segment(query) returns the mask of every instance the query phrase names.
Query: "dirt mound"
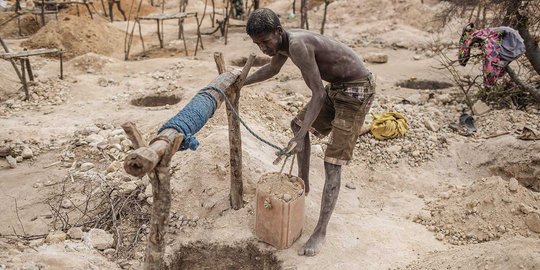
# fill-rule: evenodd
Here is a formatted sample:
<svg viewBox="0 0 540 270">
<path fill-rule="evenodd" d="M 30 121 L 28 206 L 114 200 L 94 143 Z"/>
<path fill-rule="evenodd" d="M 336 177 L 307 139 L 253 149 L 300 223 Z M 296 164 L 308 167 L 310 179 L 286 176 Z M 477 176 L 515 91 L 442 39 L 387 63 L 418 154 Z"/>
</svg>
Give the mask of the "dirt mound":
<svg viewBox="0 0 540 270">
<path fill-rule="evenodd" d="M 430 254 L 406 267 L 405 269 L 411 270 L 430 269 L 491 269 L 496 270 L 519 269 L 540 269 L 540 257 L 534 252 L 540 249 L 540 241 L 529 239 L 517 239 L 507 240 L 478 244 L 479 245 L 460 247 L 446 251 L 436 252 Z"/>
<path fill-rule="evenodd" d="M 17 19 L 12 17 L 15 15 L 13 12 L 4 12 L 0 14 L 0 24 L 2 27 L 0 29 L 0 35 L 4 38 L 13 38 L 21 36 L 29 36 L 35 33 L 39 30 L 39 23 L 33 15 L 29 14 L 22 15 L 19 20 L 20 24 L 21 31 L 19 36 L 19 29 Z M 4 25 L 2 25 L 5 22 L 8 22 Z"/>
<path fill-rule="evenodd" d="M 483 151 L 485 156 L 471 159 L 473 162 L 477 162 L 476 167 L 479 170 L 486 170 L 489 174 L 501 176 L 506 179 L 515 178 L 524 186 L 534 191 L 540 192 L 540 153 L 540 141 L 526 141 L 517 139 L 512 136 L 501 136 L 501 137 L 489 140 L 483 146 Z M 507 121 L 507 118 L 496 112 L 493 118 L 479 120 L 479 125 L 486 134 L 504 131 L 511 132 L 519 129 L 534 123 L 534 118 L 519 118 L 519 121 Z M 474 152 L 468 156 L 475 157 Z M 521 112 L 509 116 L 523 114 Z"/>
<path fill-rule="evenodd" d="M 92 73 L 101 71 L 106 64 L 114 62 L 114 59 L 101 55 L 93 53 L 88 53 L 74 58 L 67 63 L 69 69 L 75 69 L 83 72 Z"/>
<path fill-rule="evenodd" d="M 136 17 L 138 5 L 138 1 L 122 0 L 120 2 L 121 7 L 124 12 L 126 17 L 130 20 L 134 19 Z M 62 13 L 70 15 L 79 15 L 89 16 L 88 12 L 84 6 L 79 6 L 79 13 L 76 6 L 71 6 Z M 149 14 L 160 10 L 148 4 L 147 2 L 143 1 L 141 4 L 141 8 L 138 16 L 144 16 Z M 108 19 L 109 9 L 106 1 L 103 7 L 99 2 L 94 3 L 95 10 L 92 9 L 93 14 L 96 9 L 100 14 L 105 15 L 107 14 Z M 124 17 L 116 5 L 113 5 L 113 17 L 115 21 L 123 21 Z M 130 13 L 130 8 L 131 10 L 131 16 Z"/>
<path fill-rule="evenodd" d="M 59 48 L 65 51 L 64 56 L 68 59 L 87 53 L 92 52 L 105 55 L 110 55 L 123 46 L 124 32 L 109 25 L 103 19 L 97 18 L 92 19 L 83 17 L 71 16 L 67 16 L 57 21 L 52 21 L 42 28 L 33 36 L 21 45 L 31 48 Z"/>
<path fill-rule="evenodd" d="M 42 80 L 38 80 L 34 82 L 30 82 L 29 85 L 30 100 L 26 101 L 22 100 L 25 96 L 24 91 L 19 91 L 18 96 L 12 97 L 6 100 L 4 103 L 0 104 L 0 116 L 4 116 L 9 117 L 15 112 L 28 109 L 37 110 L 43 106 L 59 105 L 66 102 L 70 95 L 71 83 L 66 80 L 61 80 L 57 78 L 50 78 Z"/>
<path fill-rule="evenodd" d="M 540 230 L 538 222 L 540 210 L 540 194 L 533 192 L 518 184 L 517 180 L 505 181 L 500 176 L 477 179 L 471 186 L 454 190 L 441 194 L 439 199 L 427 204 L 428 210 L 421 212 L 414 220 L 425 225 L 429 230 L 437 233 L 437 239 L 446 241 L 453 244 L 459 245 L 484 242 L 517 235 L 537 237 Z"/>
</svg>

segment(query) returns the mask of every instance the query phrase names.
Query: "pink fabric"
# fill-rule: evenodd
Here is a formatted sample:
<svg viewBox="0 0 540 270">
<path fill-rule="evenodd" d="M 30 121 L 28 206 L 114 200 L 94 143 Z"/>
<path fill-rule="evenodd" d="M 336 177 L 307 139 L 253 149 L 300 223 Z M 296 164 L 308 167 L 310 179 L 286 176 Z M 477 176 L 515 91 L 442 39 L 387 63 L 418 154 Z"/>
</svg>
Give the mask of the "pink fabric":
<svg viewBox="0 0 540 270">
<path fill-rule="evenodd" d="M 462 37 L 462 43 L 459 48 L 459 61 L 461 65 L 465 66 L 469 60 L 471 47 L 478 43 L 483 48 L 483 73 L 484 85 L 487 87 L 493 87 L 496 83 L 497 79 L 505 75 L 505 68 L 508 63 L 505 61 L 501 60 L 501 51 L 500 42 L 501 42 L 499 33 L 487 28 L 473 32 L 472 34 L 468 33 L 464 33 L 464 37 Z"/>
</svg>

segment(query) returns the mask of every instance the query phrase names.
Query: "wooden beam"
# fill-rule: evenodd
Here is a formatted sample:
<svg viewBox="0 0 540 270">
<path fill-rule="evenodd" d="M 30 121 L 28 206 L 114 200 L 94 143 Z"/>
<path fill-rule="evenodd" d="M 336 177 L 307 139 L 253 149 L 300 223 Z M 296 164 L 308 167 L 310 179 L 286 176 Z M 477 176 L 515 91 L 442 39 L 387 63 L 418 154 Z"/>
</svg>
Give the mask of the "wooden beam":
<svg viewBox="0 0 540 270">
<path fill-rule="evenodd" d="M 131 175 L 139 177 L 153 170 L 157 165 L 161 158 L 164 154 L 166 149 L 170 142 L 174 141 L 178 132 L 172 129 L 165 129 L 158 135 L 158 139 L 153 142 L 147 147 L 142 147 L 134 151 L 127 156 L 124 162 L 124 169 Z M 236 82 L 241 72 L 238 70 L 234 70 L 229 72 L 226 72 L 220 75 L 209 84 L 208 87 L 221 89 L 223 91 L 227 94 L 228 91 L 232 91 L 231 85 Z M 223 100 L 221 93 L 215 90 L 210 90 L 207 92 L 216 99 L 218 108 L 222 104 Z"/>
</svg>

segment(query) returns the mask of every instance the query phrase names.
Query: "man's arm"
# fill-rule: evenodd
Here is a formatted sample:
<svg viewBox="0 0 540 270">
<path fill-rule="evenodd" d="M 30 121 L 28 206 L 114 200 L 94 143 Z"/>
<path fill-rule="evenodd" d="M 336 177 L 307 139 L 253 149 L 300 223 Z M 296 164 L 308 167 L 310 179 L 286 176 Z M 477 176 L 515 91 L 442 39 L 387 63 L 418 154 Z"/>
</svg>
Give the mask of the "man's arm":
<svg viewBox="0 0 540 270">
<path fill-rule="evenodd" d="M 287 59 L 287 56 L 280 54 L 278 54 L 271 58 L 271 62 L 265 65 L 259 69 L 254 73 L 248 76 L 244 84 L 247 85 L 266 80 L 278 74 Z"/>
<path fill-rule="evenodd" d="M 293 140 L 299 145 L 301 146 L 305 136 L 318 115 L 324 103 L 326 96 L 326 92 L 323 85 L 317 62 L 316 62 L 313 48 L 308 44 L 298 42 L 290 45 L 290 55 L 292 61 L 300 70 L 305 82 L 312 92 L 312 97 L 310 102 L 308 103 L 306 112 L 299 131 Z M 296 152 L 303 150 L 298 148 L 297 148 Z"/>
</svg>

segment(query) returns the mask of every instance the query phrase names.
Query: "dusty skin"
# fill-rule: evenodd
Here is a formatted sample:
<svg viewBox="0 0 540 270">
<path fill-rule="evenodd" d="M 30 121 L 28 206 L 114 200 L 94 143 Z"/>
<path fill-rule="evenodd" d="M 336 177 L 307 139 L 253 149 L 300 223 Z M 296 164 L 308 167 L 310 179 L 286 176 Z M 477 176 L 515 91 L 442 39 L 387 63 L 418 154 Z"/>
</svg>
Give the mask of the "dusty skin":
<svg viewBox="0 0 540 270">
<path fill-rule="evenodd" d="M 200 247 L 230 246 L 219 254 L 255 254 L 250 258 L 222 260 L 227 263 L 242 262 L 243 269 L 249 269 L 256 257 L 267 258 L 268 269 L 466 269 L 538 269 L 540 240 L 536 225 L 540 202 L 537 190 L 540 142 L 518 140 L 524 126 L 540 130 L 538 108 L 492 110 L 475 118 L 478 131 L 473 137 L 463 137 L 446 127 L 456 121 L 463 107 L 456 87 L 434 90 L 407 89 L 395 85 L 411 79 L 450 82 L 446 74 L 432 68 L 439 63 L 426 44 L 435 40 L 443 44 L 457 41 L 464 21 L 454 21 L 443 28 L 432 19 L 444 6 L 437 1 L 368 1 L 362 2 L 339 0 L 329 6 L 325 34 L 349 46 L 365 60 L 378 53 L 388 56 L 387 64 L 363 63 L 377 75 L 378 92 L 370 112 L 400 111 L 409 119 L 410 129 L 405 137 L 389 141 L 377 141 L 369 134 L 359 138 L 352 163 L 342 168 L 340 193 L 320 251 L 315 257 L 297 256 L 317 225 L 325 179 L 323 156 L 326 141 L 310 137 L 310 192 L 306 199 L 306 216 L 302 237 L 288 249 L 278 251 L 256 240 L 254 233 L 254 207 L 255 187 L 262 174 L 279 171 L 281 167 L 273 165 L 274 149 L 263 145 L 242 128 L 245 207 L 236 211 L 229 208 L 229 177 L 226 112 L 223 106 L 197 135 L 201 144 L 199 150 L 177 153 L 172 160 L 172 208 L 166 255 L 167 263 L 174 266 L 179 254 L 192 253 L 187 258 L 207 256 Z M 178 27 L 176 20 L 164 23 L 166 50 L 157 50 L 156 22 L 142 23 L 142 32 L 149 57 L 142 54 L 141 42 L 135 37 L 131 61 L 123 61 L 123 34 L 126 22 L 105 23 L 120 32 L 95 48 L 108 50 L 87 53 L 84 41 L 75 50 L 84 52 L 64 62 L 65 80 L 59 80 L 59 60 L 54 58 L 31 57 L 36 83 L 31 86 L 33 98 L 29 103 L 20 101 L 22 91 L 10 62 L 0 60 L 0 146 L 13 146 L 17 166 L 13 170 L 5 158 L 0 159 L 0 269 L 141 269 L 146 233 L 142 223 L 152 203 L 147 178 L 138 179 L 125 174 L 122 167 L 123 157 L 132 150 L 119 126 L 127 120 L 135 122 L 146 137 L 151 137 L 159 126 L 186 104 L 194 94 L 218 75 L 212 53 L 222 51 L 228 65 L 252 52 L 266 58 L 241 28 L 230 29 L 227 46 L 218 34 L 203 36 L 204 48 L 194 57 L 196 21 L 187 19 L 184 24 L 189 55 L 184 57 L 183 42 L 176 40 Z M 288 60 L 274 79 L 244 87 L 240 98 L 240 114 L 254 130 L 277 144 L 286 145 L 293 136 L 289 122 L 311 97 L 299 69 Z M 104 242 L 90 241 L 98 233 L 82 225 L 82 240 L 74 229 L 66 236 L 57 231 L 62 228 L 62 219 L 55 219 L 48 201 L 63 213 L 69 213 L 69 224 L 77 222 L 90 195 L 90 206 L 102 205 L 109 209 L 107 193 L 113 189 L 119 198 L 128 198 L 115 225 L 124 234 L 122 245 L 111 247 L 106 236 Z M 287 30 L 299 25 L 299 17 L 289 19 L 291 0 L 260 1 L 278 13 Z M 178 103 L 152 107 L 131 105 L 132 100 L 154 95 L 175 96 Z M 319 1 L 311 1 L 313 8 L 310 13 L 310 28 L 318 29 L 323 11 Z M 79 23 L 79 27 L 68 31 L 92 34 L 92 29 L 104 26 L 100 22 Z M 12 50 L 22 50 L 25 39 L 9 37 L 5 41 Z M 203 14 L 203 1 L 189 1 L 188 9 Z M 115 231 L 110 218 L 103 227 L 106 235 L 113 236 Z M 49 239 L 18 239 L 14 234 L 31 236 L 50 235 Z M 202 31 L 212 30 L 208 13 L 203 20 Z M 166 2 L 165 11 L 178 11 L 177 3 Z M 460 71 L 475 75 L 481 69 L 477 66 Z M 129 245 L 136 235 L 139 240 L 133 249 Z M 62 39 L 72 34 L 53 35 Z"/>
</svg>

